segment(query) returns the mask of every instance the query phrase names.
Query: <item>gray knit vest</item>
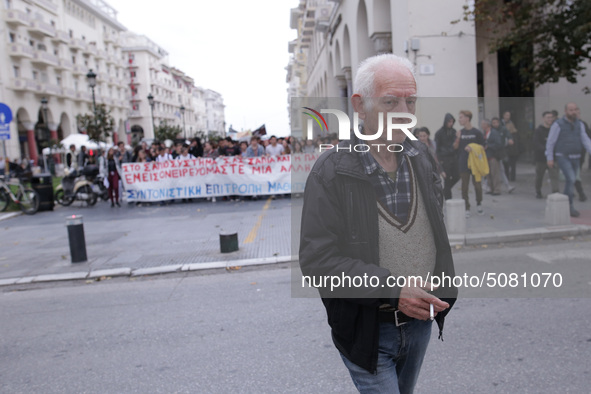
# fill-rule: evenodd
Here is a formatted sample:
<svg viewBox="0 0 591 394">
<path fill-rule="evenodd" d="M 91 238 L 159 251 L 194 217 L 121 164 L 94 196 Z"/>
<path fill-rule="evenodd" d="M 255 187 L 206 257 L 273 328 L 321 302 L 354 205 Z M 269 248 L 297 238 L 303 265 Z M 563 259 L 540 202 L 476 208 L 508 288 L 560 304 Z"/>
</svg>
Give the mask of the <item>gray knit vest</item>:
<svg viewBox="0 0 591 394">
<path fill-rule="evenodd" d="M 425 278 L 428 273 L 432 274 L 435 267 L 437 251 L 431 225 L 425 207 L 423 197 L 417 185 L 414 172 L 411 168 L 411 184 L 412 196 L 407 224 L 403 224 L 383 206 L 378 201 L 379 251 L 379 265 L 389 270 L 394 277 L 402 276 L 417 275 Z"/>
</svg>

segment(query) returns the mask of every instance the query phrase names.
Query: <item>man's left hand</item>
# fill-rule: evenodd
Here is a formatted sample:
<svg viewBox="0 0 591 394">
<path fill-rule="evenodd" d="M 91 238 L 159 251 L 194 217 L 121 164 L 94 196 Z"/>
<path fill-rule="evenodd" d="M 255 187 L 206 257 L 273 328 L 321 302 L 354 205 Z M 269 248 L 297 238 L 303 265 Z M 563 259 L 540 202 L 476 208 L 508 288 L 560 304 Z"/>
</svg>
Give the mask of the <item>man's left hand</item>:
<svg viewBox="0 0 591 394">
<path fill-rule="evenodd" d="M 449 304 L 430 294 L 424 290 L 432 288 L 430 283 L 425 283 L 425 286 L 419 287 L 406 286 L 401 289 L 399 301 L 398 305 L 398 309 L 406 315 L 421 320 L 428 320 L 430 317 L 430 304 L 433 304 L 435 314 L 449 308 Z M 433 286 L 433 290 L 437 287 Z"/>
</svg>

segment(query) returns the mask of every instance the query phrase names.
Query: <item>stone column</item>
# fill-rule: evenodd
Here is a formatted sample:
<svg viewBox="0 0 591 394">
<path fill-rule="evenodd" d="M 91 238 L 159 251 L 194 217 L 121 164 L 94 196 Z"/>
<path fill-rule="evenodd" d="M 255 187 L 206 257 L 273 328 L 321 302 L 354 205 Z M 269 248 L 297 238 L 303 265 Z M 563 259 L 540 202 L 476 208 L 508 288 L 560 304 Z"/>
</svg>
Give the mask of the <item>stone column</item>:
<svg viewBox="0 0 591 394">
<path fill-rule="evenodd" d="M 342 70 L 346 81 L 347 89 L 347 96 L 346 94 L 347 100 L 347 111 L 346 111 L 348 114 L 350 119 L 353 119 L 353 109 L 349 99 L 353 94 L 352 77 L 352 72 L 351 67 L 343 67 Z"/>
<path fill-rule="evenodd" d="M 57 130 L 59 126 L 58 124 L 53 123 L 49 123 L 48 128 L 49 126 L 50 134 L 50 140 L 55 140 L 57 145 L 58 144 L 59 144 L 58 138 L 58 134 Z M 53 156 L 56 164 L 60 164 L 61 163 L 61 159 L 60 154 L 54 154 Z"/>
<path fill-rule="evenodd" d="M 22 124 L 27 131 L 27 141 L 29 152 L 29 159 L 34 161 L 34 165 L 37 166 L 38 153 L 36 140 L 35 135 L 34 123 L 30 122 L 23 122 Z"/>
<path fill-rule="evenodd" d="M 374 44 L 374 48 L 377 54 L 392 53 L 392 36 L 390 32 L 386 32 L 384 33 L 374 33 L 370 38 Z"/>
</svg>

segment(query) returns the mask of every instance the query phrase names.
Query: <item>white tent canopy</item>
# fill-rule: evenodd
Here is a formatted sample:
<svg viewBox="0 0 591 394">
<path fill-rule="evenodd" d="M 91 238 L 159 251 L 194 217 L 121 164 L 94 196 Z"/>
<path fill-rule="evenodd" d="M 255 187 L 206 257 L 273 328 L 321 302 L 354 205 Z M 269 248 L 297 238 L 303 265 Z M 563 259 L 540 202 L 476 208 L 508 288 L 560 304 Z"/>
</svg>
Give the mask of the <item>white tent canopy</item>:
<svg viewBox="0 0 591 394">
<path fill-rule="evenodd" d="M 76 145 L 76 150 L 80 150 L 81 146 L 84 146 L 88 149 L 103 149 L 103 150 L 107 148 L 107 144 L 103 142 L 96 143 L 96 142 L 89 139 L 88 135 L 75 133 L 76 134 L 71 134 L 61 141 L 60 142 L 64 149 L 68 150 L 70 145 Z"/>
</svg>

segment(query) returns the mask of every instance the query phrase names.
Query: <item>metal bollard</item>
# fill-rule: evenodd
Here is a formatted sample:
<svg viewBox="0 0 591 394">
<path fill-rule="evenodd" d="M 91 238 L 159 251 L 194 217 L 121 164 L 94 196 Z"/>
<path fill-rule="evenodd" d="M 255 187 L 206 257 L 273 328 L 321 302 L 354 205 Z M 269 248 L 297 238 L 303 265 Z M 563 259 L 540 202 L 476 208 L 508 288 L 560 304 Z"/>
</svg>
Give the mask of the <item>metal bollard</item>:
<svg viewBox="0 0 591 394">
<path fill-rule="evenodd" d="M 237 233 L 222 232 L 219 236 L 220 238 L 220 249 L 221 253 L 228 253 L 236 251 L 239 249 L 238 244 L 238 238 Z"/>
<path fill-rule="evenodd" d="M 73 215 L 66 218 L 66 223 L 68 234 L 71 257 L 71 263 L 79 263 L 87 261 L 87 256 L 83 223 L 83 215 Z"/>
</svg>

